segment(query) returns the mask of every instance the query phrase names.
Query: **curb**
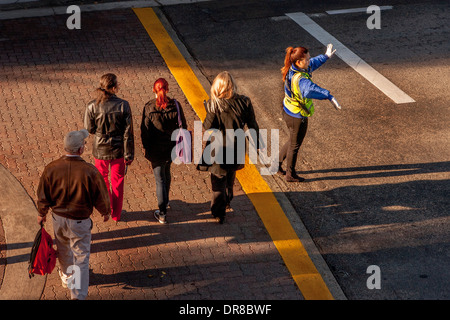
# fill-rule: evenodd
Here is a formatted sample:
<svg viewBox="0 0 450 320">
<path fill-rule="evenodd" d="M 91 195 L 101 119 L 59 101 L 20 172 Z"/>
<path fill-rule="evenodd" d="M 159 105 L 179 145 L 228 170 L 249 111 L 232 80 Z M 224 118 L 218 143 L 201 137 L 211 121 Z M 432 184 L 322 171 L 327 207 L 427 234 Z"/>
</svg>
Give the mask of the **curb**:
<svg viewBox="0 0 450 320">
<path fill-rule="evenodd" d="M 315 244 L 306 228 L 289 200 L 272 176 L 271 178 L 264 179 L 271 189 L 275 197 L 285 214 L 301 242 L 304 246 L 307 252 L 329 290 L 335 300 L 348 300 Z M 186 60 L 195 75 L 204 89 L 210 86 L 210 84 L 208 80 L 198 67 L 195 61 L 174 30 L 164 14 L 159 8 L 152 8 L 173 41 Z"/>
<path fill-rule="evenodd" d="M 5 235 L 6 249 L 5 253 L 6 257 L 6 262 L 2 284 L 0 288 L 0 300 L 39 300 L 42 294 L 45 284 L 46 276 L 36 276 L 30 279 L 28 276 L 28 264 L 29 256 L 34 239 L 39 227 L 36 220 L 37 211 L 33 201 L 19 182 L 4 166 L 0 164 L 0 215 Z"/>
<path fill-rule="evenodd" d="M 3 281 L 4 272 L 6 265 L 6 255 L 5 255 L 7 247 L 6 246 L 6 241 L 3 226 L 1 218 L 0 219 L 0 289 Z"/>
<path fill-rule="evenodd" d="M 103 11 L 121 9 L 135 8 L 156 7 L 170 5 L 175 5 L 188 4 L 198 2 L 211 1 L 209 0 L 158 0 L 160 1 L 152 0 L 137 0 L 135 1 L 124 1 L 112 2 L 80 4 L 78 6 L 82 12 Z M 17 9 L 2 11 L 0 6 L 0 20 L 5 20 L 23 18 L 39 17 L 68 14 L 67 9 L 72 3 L 67 3 L 66 5 L 54 6 L 40 6 L 27 9 Z"/>
</svg>

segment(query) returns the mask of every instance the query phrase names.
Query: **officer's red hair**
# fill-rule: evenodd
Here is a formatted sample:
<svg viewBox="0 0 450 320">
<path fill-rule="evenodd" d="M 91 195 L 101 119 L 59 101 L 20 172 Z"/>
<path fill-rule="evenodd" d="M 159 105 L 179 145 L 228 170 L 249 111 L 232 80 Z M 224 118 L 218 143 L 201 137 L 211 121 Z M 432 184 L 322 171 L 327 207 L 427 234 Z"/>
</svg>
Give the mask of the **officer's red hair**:
<svg viewBox="0 0 450 320">
<path fill-rule="evenodd" d="M 285 81 L 286 77 L 287 74 L 292 64 L 294 64 L 299 60 L 303 60 L 307 53 L 308 53 L 308 49 L 304 47 L 290 47 L 286 48 L 286 53 L 284 62 L 284 66 L 281 69 L 281 70 L 283 77 L 283 81 Z"/>
</svg>

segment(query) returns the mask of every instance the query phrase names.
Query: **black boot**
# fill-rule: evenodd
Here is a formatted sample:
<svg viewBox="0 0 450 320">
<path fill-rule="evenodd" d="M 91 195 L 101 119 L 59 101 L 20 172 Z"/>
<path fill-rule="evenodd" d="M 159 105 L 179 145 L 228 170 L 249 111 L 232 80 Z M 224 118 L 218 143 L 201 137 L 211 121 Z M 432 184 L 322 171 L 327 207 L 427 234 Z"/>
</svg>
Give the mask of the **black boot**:
<svg viewBox="0 0 450 320">
<path fill-rule="evenodd" d="M 281 175 L 285 175 L 286 173 L 286 171 L 282 170 L 282 162 L 272 162 L 270 167 L 269 170 L 273 175 L 275 173 Z"/>
<path fill-rule="evenodd" d="M 300 177 L 293 171 L 295 173 L 287 172 L 286 175 L 286 181 L 289 182 L 301 182 L 305 181 L 305 178 L 301 177 Z"/>
<path fill-rule="evenodd" d="M 219 224 L 223 224 L 225 220 L 225 216 L 218 216 L 216 217 L 215 218 L 215 219 Z"/>
<path fill-rule="evenodd" d="M 280 162 L 278 169 L 277 174 L 282 175 L 286 175 L 286 171 L 283 170 L 281 166 L 281 164 Z"/>
</svg>

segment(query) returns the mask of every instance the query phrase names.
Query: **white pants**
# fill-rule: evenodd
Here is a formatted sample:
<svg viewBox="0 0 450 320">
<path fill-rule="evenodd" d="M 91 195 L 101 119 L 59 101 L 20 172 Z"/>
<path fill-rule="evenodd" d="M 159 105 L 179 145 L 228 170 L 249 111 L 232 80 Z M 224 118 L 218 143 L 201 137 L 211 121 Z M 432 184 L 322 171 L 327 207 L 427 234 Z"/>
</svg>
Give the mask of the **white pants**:
<svg viewBox="0 0 450 320">
<path fill-rule="evenodd" d="M 67 284 L 71 294 L 72 299 L 84 300 L 88 294 L 89 280 L 89 262 L 91 243 L 91 237 L 92 221 L 90 218 L 81 220 L 75 220 L 66 218 L 53 214 L 53 223 L 55 238 L 58 254 L 58 260 L 62 271 L 61 280 Z"/>
</svg>

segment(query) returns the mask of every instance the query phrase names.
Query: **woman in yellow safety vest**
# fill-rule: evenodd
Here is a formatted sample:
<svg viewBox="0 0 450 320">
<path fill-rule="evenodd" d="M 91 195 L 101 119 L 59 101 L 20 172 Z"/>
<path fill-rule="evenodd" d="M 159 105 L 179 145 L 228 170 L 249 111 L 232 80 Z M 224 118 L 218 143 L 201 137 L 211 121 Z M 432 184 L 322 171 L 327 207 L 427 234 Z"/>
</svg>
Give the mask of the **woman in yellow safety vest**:
<svg viewBox="0 0 450 320">
<path fill-rule="evenodd" d="M 332 45 L 329 43 L 325 54 L 311 58 L 308 49 L 303 47 L 287 47 L 284 65 L 281 69 L 283 76 L 285 96 L 283 102 L 283 118 L 289 130 L 290 135 L 289 139 L 280 150 L 278 161 L 272 163 L 271 171 L 285 175 L 288 182 L 301 182 L 306 180 L 296 174 L 295 168 L 298 152 L 306 133 L 308 124 L 308 118 L 314 114 L 314 108 L 313 99 L 317 99 L 322 100 L 329 99 L 338 110 L 342 108 L 329 91 L 318 86 L 311 81 L 311 73 L 327 61 L 335 52 Z M 281 165 L 286 158 L 286 171 L 282 170 Z"/>
</svg>

